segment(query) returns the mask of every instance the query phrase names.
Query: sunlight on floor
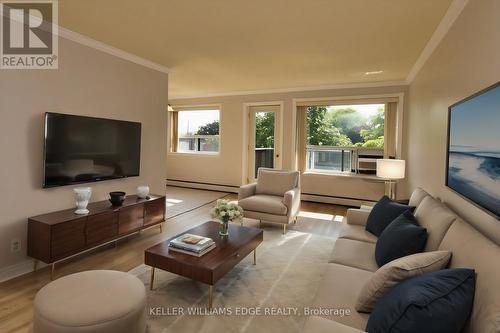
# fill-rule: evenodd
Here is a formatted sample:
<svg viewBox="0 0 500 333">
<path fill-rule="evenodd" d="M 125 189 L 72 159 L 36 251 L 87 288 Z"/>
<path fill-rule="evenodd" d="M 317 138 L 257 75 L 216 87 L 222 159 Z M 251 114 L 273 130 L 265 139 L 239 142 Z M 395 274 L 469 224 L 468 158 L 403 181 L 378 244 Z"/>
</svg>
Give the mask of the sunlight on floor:
<svg viewBox="0 0 500 333">
<path fill-rule="evenodd" d="M 176 204 L 183 202 L 183 200 L 168 198 L 166 200 L 167 203 Z"/>
<path fill-rule="evenodd" d="M 334 215 L 321 213 L 309 212 L 300 211 L 298 215 L 300 217 L 316 219 L 321 220 L 329 221 L 333 221 L 334 219 Z"/>
<path fill-rule="evenodd" d="M 336 215 L 333 220 L 335 222 L 343 222 L 344 216 L 340 215 Z"/>
</svg>

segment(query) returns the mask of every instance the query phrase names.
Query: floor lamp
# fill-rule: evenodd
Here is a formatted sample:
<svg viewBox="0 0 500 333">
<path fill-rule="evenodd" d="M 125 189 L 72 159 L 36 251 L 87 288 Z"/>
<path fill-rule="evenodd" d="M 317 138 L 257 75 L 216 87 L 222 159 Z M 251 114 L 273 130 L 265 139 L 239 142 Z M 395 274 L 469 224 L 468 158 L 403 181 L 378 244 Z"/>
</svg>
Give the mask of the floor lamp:
<svg viewBox="0 0 500 333">
<path fill-rule="evenodd" d="M 405 175 L 405 160 L 389 159 L 377 159 L 376 166 L 376 173 L 377 177 L 384 179 L 386 184 L 388 184 L 389 190 L 388 196 L 393 200 L 397 199 L 396 198 L 396 192 L 395 188 L 396 180 L 404 179 Z"/>
</svg>

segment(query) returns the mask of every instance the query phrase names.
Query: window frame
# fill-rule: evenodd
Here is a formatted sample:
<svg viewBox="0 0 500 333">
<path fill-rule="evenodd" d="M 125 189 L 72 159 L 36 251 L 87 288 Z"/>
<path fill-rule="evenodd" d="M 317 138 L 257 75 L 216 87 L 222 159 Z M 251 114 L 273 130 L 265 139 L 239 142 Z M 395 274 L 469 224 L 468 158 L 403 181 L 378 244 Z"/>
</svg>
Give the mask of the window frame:
<svg viewBox="0 0 500 333">
<path fill-rule="evenodd" d="M 171 104 L 172 110 L 168 112 L 168 128 L 169 132 L 168 139 L 168 150 L 167 155 L 179 155 L 207 157 L 219 157 L 222 150 L 222 108 L 221 104 L 207 104 L 185 105 L 177 105 Z M 218 151 L 178 151 L 179 140 L 178 133 L 178 129 L 173 130 L 173 126 L 178 125 L 178 120 L 174 121 L 174 114 L 180 112 L 184 111 L 186 112 L 195 111 L 218 111 L 219 117 L 219 132 L 218 136 L 219 142 L 219 146 Z"/>
<path fill-rule="evenodd" d="M 299 141 L 306 135 L 307 129 L 307 120 L 303 120 L 299 119 L 299 108 L 302 108 L 302 113 L 309 106 L 351 105 L 368 104 L 386 104 L 385 113 L 385 119 L 387 115 L 387 104 L 395 101 L 396 104 L 393 134 L 393 139 L 394 150 L 393 154 L 395 158 L 400 159 L 403 153 L 403 146 L 402 144 L 403 132 L 404 99 L 405 95 L 404 91 L 392 93 L 375 95 L 363 95 L 307 98 L 296 98 L 292 99 L 293 107 L 293 116 L 292 147 L 293 155 L 292 164 L 298 170 L 305 174 L 320 174 L 330 176 L 359 177 L 366 178 L 371 178 L 375 177 L 374 175 L 357 173 L 348 171 L 326 170 L 322 170 L 311 168 L 307 168 L 307 142 L 303 143 Z M 386 148 L 386 142 L 387 130 L 384 126 L 384 157 L 387 153 Z M 304 125 L 304 129 L 300 128 Z"/>
</svg>

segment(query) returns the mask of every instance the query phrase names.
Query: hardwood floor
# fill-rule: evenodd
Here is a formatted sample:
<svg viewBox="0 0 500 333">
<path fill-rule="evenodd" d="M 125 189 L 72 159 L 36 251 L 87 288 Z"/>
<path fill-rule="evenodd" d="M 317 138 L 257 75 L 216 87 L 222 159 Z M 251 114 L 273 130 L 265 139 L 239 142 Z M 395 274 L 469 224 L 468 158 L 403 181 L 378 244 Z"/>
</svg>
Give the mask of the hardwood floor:
<svg viewBox="0 0 500 333">
<path fill-rule="evenodd" d="M 135 235 L 123 240 L 118 241 L 117 245 L 110 244 L 57 264 L 56 263 L 55 278 L 82 271 L 101 269 L 107 269 L 123 271 L 128 271 L 144 262 L 144 250 L 161 241 L 174 236 L 196 225 L 209 220 L 209 211 L 213 204 L 209 203 L 186 213 L 167 220 L 164 225 L 162 234 L 157 226 L 144 231 L 139 235 Z M 17 332 L 31 332 L 32 303 L 37 291 L 50 281 L 49 265 L 36 271 L 0 284 L 0 332 L 4 333 Z M 336 236 L 339 224 L 326 220 L 333 216 L 335 221 L 340 221 L 340 217 L 345 215 L 346 207 L 308 202 L 303 202 L 301 206 L 301 216 L 325 217 L 325 223 L 318 228 L 310 229 L 306 222 L 290 225 L 290 230 L 296 230 L 314 233 L 332 237 Z M 228 195 L 228 199 L 236 199 L 236 195 Z"/>
</svg>

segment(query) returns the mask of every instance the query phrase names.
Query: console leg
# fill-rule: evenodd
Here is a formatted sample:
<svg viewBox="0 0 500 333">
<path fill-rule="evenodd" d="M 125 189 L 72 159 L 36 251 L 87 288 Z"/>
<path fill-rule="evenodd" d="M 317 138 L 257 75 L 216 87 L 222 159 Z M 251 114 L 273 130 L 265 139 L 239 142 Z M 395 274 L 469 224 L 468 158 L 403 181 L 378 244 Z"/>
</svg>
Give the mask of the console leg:
<svg viewBox="0 0 500 333">
<path fill-rule="evenodd" d="M 51 268 L 50 277 L 51 281 L 54 280 L 55 263 L 53 263 L 51 264 Z"/>
<path fill-rule="evenodd" d="M 208 298 L 208 309 L 212 309 L 213 297 L 213 286 L 211 285 L 209 285 Z"/>
<path fill-rule="evenodd" d="M 155 269 L 153 266 L 151 269 L 150 287 L 150 290 L 153 290 L 154 278 Z"/>
</svg>

